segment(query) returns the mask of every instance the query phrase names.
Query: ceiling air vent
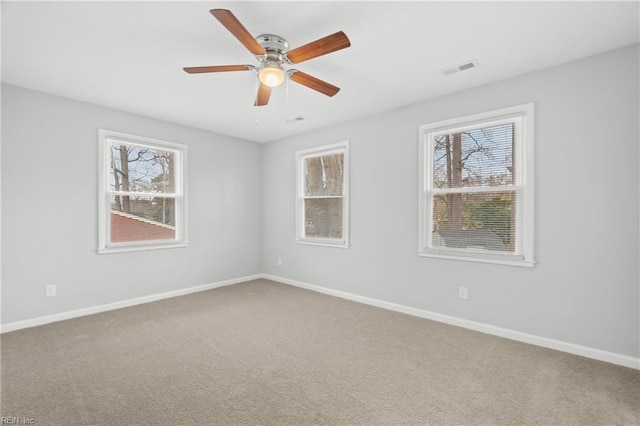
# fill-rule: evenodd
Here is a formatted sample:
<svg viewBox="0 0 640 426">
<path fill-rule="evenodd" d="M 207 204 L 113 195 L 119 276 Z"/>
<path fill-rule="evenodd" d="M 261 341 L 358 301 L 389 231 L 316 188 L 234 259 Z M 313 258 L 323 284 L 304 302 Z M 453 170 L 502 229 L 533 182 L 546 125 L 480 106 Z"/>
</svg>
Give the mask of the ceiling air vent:
<svg viewBox="0 0 640 426">
<path fill-rule="evenodd" d="M 460 71 L 464 71 L 478 66 L 477 61 L 472 61 L 467 62 L 451 67 L 450 67 L 441 71 L 444 76 L 446 76 L 451 75 Z"/>
<path fill-rule="evenodd" d="M 296 117 L 287 119 L 286 122 L 288 124 L 299 122 L 305 120 L 305 117 L 299 116 Z"/>
</svg>

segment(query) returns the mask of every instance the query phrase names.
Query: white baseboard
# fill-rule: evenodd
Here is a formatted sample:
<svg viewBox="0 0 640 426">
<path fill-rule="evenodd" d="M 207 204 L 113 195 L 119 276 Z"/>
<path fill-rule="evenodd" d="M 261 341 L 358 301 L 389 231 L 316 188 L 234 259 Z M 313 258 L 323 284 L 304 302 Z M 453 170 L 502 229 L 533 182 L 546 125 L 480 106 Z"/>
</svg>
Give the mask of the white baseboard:
<svg viewBox="0 0 640 426">
<path fill-rule="evenodd" d="M 349 300 L 411 315 L 472 330 L 509 339 L 585 357 L 635 369 L 640 371 L 640 358 L 636 358 L 570 343 L 547 338 L 464 319 L 379 300 L 328 288 L 267 274 L 259 274 L 263 278 Z"/>
<path fill-rule="evenodd" d="M 86 308 L 15 322 L 0 325 L 0 333 L 4 333 L 47 324 L 64 320 L 113 310 L 208 290 L 262 278 L 357 302 L 407 314 L 476 331 L 585 357 L 640 370 L 640 358 L 636 358 L 570 343 L 542 337 L 504 328 L 410 307 L 328 288 L 267 274 L 257 274 L 204 285 L 157 294 Z"/>
<path fill-rule="evenodd" d="M 132 306 L 203 291 L 262 278 L 262 275 L 258 274 L 203 285 L 146 296 L 97 306 L 93 307 L 80 309 L 31 319 L 4 324 L 0 325 L 0 333 L 4 333 L 47 324 L 68 319 L 99 313 Z"/>
</svg>

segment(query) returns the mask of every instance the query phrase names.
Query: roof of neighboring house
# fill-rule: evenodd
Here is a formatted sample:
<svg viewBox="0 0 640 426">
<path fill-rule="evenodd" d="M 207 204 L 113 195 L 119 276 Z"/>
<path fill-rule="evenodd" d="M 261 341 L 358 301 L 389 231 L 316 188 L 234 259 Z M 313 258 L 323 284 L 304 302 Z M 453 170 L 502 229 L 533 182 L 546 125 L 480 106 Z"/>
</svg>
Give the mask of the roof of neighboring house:
<svg viewBox="0 0 640 426">
<path fill-rule="evenodd" d="M 118 211 L 112 211 L 110 216 L 111 220 L 111 226 L 110 239 L 112 243 L 135 242 L 142 241 L 165 240 L 171 240 L 175 239 L 176 231 L 174 226 L 169 225 L 131 214 Z"/>
<path fill-rule="evenodd" d="M 434 231 L 434 233 L 439 235 L 444 241 L 446 247 L 459 248 L 470 248 L 475 247 L 490 250 L 505 251 L 506 249 L 502 240 L 498 234 L 491 230 L 487 229 L 475 229 L 473 230 L 442 230 Z"/>
<path fill-rule="evenodd" d="M 152 225 L 158 226 L 172 230 L 175 230 L 175 226 L 165 224 L 161 222 L 154 221 L 146 218 L 129 213 L 122 212 L 120 211 L 116 211 L 112 210 L 110 214 L 113 214 L 131 219 L 133 219 Z"/>
</svg>

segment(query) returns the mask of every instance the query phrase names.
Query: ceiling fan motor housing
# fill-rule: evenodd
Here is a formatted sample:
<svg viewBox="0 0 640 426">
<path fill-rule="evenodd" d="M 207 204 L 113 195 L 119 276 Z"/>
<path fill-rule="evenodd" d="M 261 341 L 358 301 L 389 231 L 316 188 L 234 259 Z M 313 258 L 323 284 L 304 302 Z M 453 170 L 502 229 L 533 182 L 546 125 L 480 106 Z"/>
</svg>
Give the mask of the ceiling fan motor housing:
<svg viewBox="0 0 640 426">
<path fill-rule="evenodd" d="M 268 60 L 275 61 L 282 64 L 286 59 L 285 55 L 290 46 L 287 40 L 277 35 L 269 34 L 263 34 L 256 37 L 256 41 L 267 51 L 267 54 L 262 56 L 258 56 L 258 59 L 263 62 Z"/>
</svg>

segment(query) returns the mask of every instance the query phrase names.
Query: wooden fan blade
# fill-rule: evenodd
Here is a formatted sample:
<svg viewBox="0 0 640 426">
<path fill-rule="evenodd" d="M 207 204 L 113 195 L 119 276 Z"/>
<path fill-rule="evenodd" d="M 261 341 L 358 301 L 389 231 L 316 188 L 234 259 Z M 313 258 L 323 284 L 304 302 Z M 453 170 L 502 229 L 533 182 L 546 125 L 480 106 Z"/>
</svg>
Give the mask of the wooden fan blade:
<svg viewBox="0 0 640 426">
<path fill-rule="evenodd" d="M 334 96 L 341 89 L 317 78 L 303 72 L 296 70 L 291 70 L 294 71 L 290 74 L 289 78 L 293 81 L 303 85 L 319 92 L 330 97 Z"/>
<path fill-rule="evenodd" d="M 256 97 L 255 106 L 266 106 L 268 103 L 271 91 L 271 87 L 265 85 L 261 83 L 259 87 L 258 92 Z"/>
<path fill-rule="evenodd" d="M 224 9 L 213 9 L 209 12 L 246 47 L 249 51 L 255 55 L 265 55 L 266 51 L 255 39 L 233 14 L 231 11 Z"/>
<path fill-rule="evenodd" d="M 341 31 L 317 40 L 289 51 L 287 54 L 288 59 L 293 63 L 298 63 L 339 50 L 350 47 L 350 42 L 347 36 Z"/>
<path fill-rule="evenodd" d="M 222 65 L 220 66 L 209 66 L 191 67 L 187 67 L 183 68 L 185 72 L 192 74 L 199 73 L 224 72 L 233 71 L 244 71 L 249 70 L 255 68 L 250 65 Z"/>
</svg>

